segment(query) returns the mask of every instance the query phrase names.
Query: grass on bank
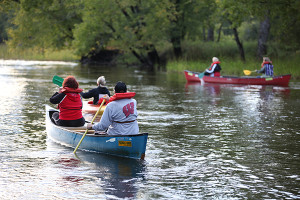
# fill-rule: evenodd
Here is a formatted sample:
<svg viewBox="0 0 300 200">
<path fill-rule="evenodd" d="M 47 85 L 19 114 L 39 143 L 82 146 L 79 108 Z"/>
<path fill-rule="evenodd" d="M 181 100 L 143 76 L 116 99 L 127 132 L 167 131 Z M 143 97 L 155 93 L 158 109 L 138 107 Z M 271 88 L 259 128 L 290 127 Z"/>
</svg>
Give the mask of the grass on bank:
<svg viewBox="0 0 300 200">
<path fill-rule="evenodd" d="M 79 57 L 75 55 L 72 51 L 67 49 L 61 50 L 43 50 L 43 51 L 35 49 L 14 49 L 12 50 L 8 48 L 5 44 L 0 44 L 0 59 L 16 59 L 29 60 L 58 61 L 75 61 L 79 60 Z"/>
</svg>

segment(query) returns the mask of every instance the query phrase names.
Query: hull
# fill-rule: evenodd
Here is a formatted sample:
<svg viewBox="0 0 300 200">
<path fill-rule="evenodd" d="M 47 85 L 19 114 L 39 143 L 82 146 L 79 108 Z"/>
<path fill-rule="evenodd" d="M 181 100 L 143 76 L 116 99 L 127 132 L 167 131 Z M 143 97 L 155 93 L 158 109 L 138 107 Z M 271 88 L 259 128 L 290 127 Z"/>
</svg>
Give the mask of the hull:
<svg viewBox="0 0 300 200">
<path fill-rule="evenodd" d="M 83 113 L 94 114 L 97 112 L 100 106 L 100 105 L 89 104 L 88 101 L 83 101 L 83 106 L 82 111 Z M 103 105 L 101 108 L 100 113 L 99 111 L 99 115 L 102 115 L 106 107 L 106 105 Z"/>
<path fill-rule="evenodd" d="M 244 77 L 226 76 L 214 77 L 204 76 L 201 80 L 198 76 L 199 73 L 186 70 L 184 71 L 186 79 L 189 82 L 201 82 L 227 84 L 234 84 L 255 85 L 269 85 L 284 86 L 288 86 L 291 76 L 290 74 L 286 75 L 277 76 L 271 77 L 255 77 L 247 76 L 249 77 Z"/>
<path fill-rule="evenodd" d="M 148 133 L 144 133 L 136 135 L 95 135 L 93 131 L 92 133 L 87 133 L 79 147 L 80 150 L 90 151 L 95 152 L 113 155 L 115 156 L 126 157 L 136 159 L 144 159 L 145 155 Z M 64 127 L 55 125 L 51 120 L 51 114 L 57 110 L 54 109 L 47 105 L 46 106 L 46 128 L 48 137 L 54 141 L 63 145 L 75 148 L 78 144 L 82 137 L 85 132 L 86 128 L 84 127 Z"/>
</svg>

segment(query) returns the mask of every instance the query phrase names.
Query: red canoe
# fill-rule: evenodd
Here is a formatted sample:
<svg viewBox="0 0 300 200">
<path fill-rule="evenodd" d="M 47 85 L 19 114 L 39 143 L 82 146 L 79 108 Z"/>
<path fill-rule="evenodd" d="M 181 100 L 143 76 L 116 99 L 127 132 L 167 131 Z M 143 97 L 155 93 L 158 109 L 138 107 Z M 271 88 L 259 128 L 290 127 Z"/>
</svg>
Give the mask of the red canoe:
<svg viewBox="0 0 300 200">
<path fill-rule="evenodd" d="M 201 82 L 201 81 L 209 83 L 231 84 L 236 84 L 257 85 L 271 85 L 284 86 L 288 86 L 291 76 L 290 74 L 286 75 L 277 76 L 271 77 L 257 77 L 249 76 L 245 77 L 229 76 L 212 77 L 208 76 L 204 76 L 201 80 L 198 76 L 199 73 L 186 70 L 184 71 L 186 79 L 189 82 Z"/>
</svg>

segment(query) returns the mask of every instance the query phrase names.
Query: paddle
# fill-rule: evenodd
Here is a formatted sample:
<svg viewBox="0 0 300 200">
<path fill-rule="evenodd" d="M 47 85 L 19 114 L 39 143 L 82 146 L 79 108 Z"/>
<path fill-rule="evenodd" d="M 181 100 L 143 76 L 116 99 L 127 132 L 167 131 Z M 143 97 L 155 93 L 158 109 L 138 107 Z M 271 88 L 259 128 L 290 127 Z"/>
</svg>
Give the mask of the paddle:
<svg viewBox="0 0 300 200">
<path fill-rule="evenodd" d="M 100 106 L 92 120 L 91 123 L 93 123 L 96 118 L 96 117 L 100 111 L 101 109 L 101 108 L 105 102 L 105 100 L 104 98 Z M 75 154 L 80 145 L 88 131 L 88 130 L 87 128 L 84 134 L 78 144 L 73 153 Z"/>
<path fill-rule="evenodd" d="M 255 72 L 255 70 L 253 71 L 247 70 L 243 70 L 243 71 L 245 75 L 249 75 L 253 72 Z"/>
<path fill-rule="evenodd" d="M 54 75 L 52 81 L 53 83 L 61 87 L 64 80 L 64 79 L 56 75 Z"/>
</svg>

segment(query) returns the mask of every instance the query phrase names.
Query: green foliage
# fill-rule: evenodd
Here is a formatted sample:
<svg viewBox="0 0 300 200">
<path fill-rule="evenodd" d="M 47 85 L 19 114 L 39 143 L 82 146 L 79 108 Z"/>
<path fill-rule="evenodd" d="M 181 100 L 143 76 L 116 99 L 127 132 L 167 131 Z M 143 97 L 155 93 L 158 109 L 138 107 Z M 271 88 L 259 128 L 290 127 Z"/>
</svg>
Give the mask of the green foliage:
<svg viewBox="0 0 300 200">
<path fill-rule="evenodd" d="M 174 48 L 178 48 L 182 53 L 182 59 L 186 61 L 196 61 L 200 59 L 205 60 L 215 55 L 224 59 L 237 59 L 238 49 L 233 41 L 232 28 L 237 28 L 248 60 L 255 56 L 259 23 L 265 16 L 265 14 L 269 14 L 271 22 L 271 27 L 268 45 L 268 54 L 274 58 L 284 56 L 299 49 L 300 39 L 300 16 L 299 12 L 300 6 L 299 0 L 272 0 L 268 1 L 246 0 L 237 1 L 233 0 L 203 0 L 199 1 L 183 0 L 150 0 L 146 1 L 126 0 L 45 0 L 41 1 L 31 0 L 23 0 L 17 1 L 1 0 L 0 7 L 0 23 L 1 37 L 6 39 L 6 34 L 8 33 L 8 45 L 12 48 L 32 48 L 44 53 L 50 49 L 58 49 L 71 48 L 80 56 L 86 56 L 91 53 L 96 53 L 103 49 L 118 49 L 125 54 L 135 53 L 136 57 L 147 58 L 149 54 L 157 51 L 164 60 L 175 59 Z M 208 29 L 213 30 L 217 27 L 221 27 L 221 42 L 203 42 Z M 14 26 L 9 26 L 11 21 Z"/>
<path fill-rule="evenodd" d="M 76 0 L 65 1 L 55 0 L 45 0 L 41 1 L 29 0 L 22 0 L 19 4 L 15 13 L 15 17 L 13 21 L 14 25 L 14 28 L 10 28 L 8 32 L 11 39 L 8 41 L 8 45 L 12 47 L 19 47 L 26 48 L 30 47 L 53 48 L 61 48 L 68 45 L 73 39 L 72 30 L 75 24 L 81 22 L 77 12 Z"/>
</svg>

